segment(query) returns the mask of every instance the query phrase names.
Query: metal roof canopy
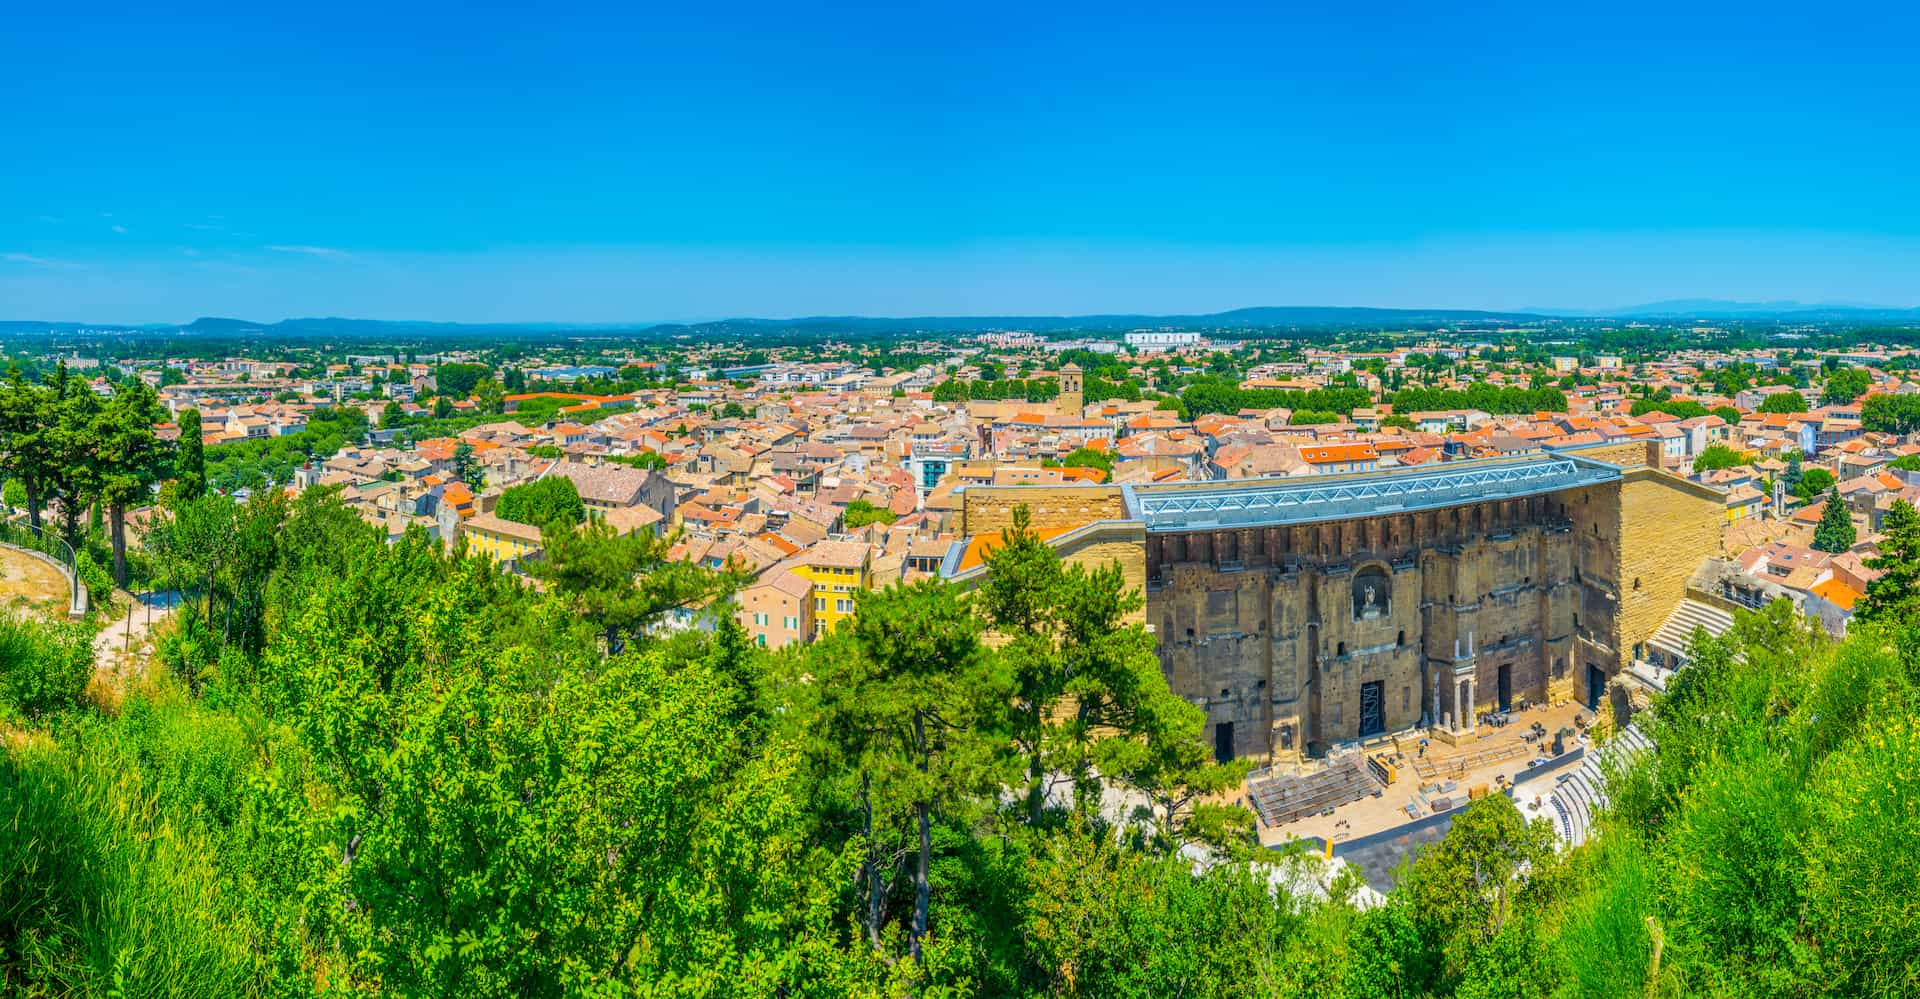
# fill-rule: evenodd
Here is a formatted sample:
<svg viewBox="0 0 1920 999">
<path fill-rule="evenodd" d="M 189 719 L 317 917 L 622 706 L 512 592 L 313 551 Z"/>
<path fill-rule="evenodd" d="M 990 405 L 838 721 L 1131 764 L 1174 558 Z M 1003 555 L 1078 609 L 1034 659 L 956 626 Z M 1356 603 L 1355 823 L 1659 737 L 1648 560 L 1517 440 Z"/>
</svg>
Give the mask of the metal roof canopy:
<svg viewBox="0 0 1920 999">
<path fill-rule="evenodd" d="M 1521 460 L 1501 459 L 1448 463 L 1438 468 L 1407 471 L 1379 471 L 1347 476 L 1274 477 L 1241 480 L 1230 486 L 1122 486 L 1122 492 L 1130 517 L 1144 522 L 1149 532 L 1171 532 L 1217 528 L 1261 527 L 1437 509 L 1494 499 L 1514 498 L 1619 480 L 1620 466 L 1561 453 L 1545 453 Z"/>
</svg>

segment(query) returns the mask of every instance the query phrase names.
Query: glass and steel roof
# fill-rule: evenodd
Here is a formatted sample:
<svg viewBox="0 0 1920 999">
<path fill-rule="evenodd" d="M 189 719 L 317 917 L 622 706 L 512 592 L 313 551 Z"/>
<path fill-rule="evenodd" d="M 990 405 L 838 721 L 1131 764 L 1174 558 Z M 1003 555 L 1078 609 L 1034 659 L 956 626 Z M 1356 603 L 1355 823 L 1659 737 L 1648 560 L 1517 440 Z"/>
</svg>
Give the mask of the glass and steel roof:
<svg viewBox="0 0 1920 999">
<path fill-rule="evenodd" d="M 1224 483 L 1173 483 L 1162 485 L 1129 485 L 1121 487 L 1130 517 L 1143 522 L 1149 532 L 1171 532 L 1217 528 L 1261 527 L 1344 519 L 1435 509 L 1494 499 L 1514 498 L 1619 480 L 1619 466 L 1562 453 L 1542 453 L 1517 459 L 1505 458 L 1445 463 L 1429 469 L 1383 470 L 1347 475 L 1255 478 Z"/>
</svg>

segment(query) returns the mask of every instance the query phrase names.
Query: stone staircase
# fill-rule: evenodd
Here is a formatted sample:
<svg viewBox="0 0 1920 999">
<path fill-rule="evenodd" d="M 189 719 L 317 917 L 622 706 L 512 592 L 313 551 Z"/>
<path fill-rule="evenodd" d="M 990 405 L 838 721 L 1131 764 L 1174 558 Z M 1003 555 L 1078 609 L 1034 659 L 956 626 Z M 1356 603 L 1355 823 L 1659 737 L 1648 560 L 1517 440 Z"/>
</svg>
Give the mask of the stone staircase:
<svg viewBox="0 0 1920 999">
<path fill-rule="evenodd" d="M 1597 751 L 1588 753 L 1579 768 L 1556 784 L 1548 798 L 1553 809 L 1555 832 L 1571 846 L 1582 845 L 1590 835 L 1594 815 L 1607 804 L 1606 773 L 1608 769 L 1629 765 L 1652 750 L 1654 745 L 1636 726 L 1629 725 Z"/>
</svg>

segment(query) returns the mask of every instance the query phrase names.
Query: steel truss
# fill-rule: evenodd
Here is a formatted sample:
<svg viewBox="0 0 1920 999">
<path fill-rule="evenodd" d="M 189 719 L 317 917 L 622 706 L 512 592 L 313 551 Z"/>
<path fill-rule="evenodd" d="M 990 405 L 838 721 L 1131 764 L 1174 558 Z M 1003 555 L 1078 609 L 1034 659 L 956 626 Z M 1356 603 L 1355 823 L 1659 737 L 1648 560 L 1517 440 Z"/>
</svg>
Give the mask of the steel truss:
<svg viewBox="0 0 1920 999">
<path fill-rule="evenodd" d="M 1384 471 L 1377 474 L 1317 481 L 1313 477 L 1245 480 L 1244 484 L 1208 489 L 1128 487 L 1124 490 L 1132 517 L 1144 522 L 1151 532 L 1222 526 L 1241 527 L 1349 518 L 1452 506 L 1489 499 L 1510 498 L 1618 479 L 1618 467 L 1556 456 L 1534 461 L 1500 463 L 1416 472 Z"/>
</svg>

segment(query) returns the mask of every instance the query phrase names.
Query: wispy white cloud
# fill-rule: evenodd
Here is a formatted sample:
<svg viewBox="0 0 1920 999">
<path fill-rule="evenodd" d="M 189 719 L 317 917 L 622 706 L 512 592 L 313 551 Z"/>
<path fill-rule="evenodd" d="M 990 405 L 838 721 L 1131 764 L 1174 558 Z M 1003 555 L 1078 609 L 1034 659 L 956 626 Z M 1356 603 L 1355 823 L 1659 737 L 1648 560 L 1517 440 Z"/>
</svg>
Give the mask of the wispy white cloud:
<svg viewBox="0 0 1920 999">
<path fill-rule="evenodd" d="M 266 249 L 276 252 L 299 254 L 331 259 L 344 259 L 352 256 L 347 251 L 329 247 L 296 244 L 292 245 L 268 245 Z"/>
<path fill-rule="evenodd" d="M 116 224 L 111 226 L 111 231 L 117 234 L 125 234 L 129 231 L 122 225 Z"/>
<path fill-rule="evenodd" d="M 5 252 L 0 254 L 0 263 L 15 264 L 33 267 L 50 268 L 71 268 L 79 266 L 73 262 L 48 258 L 24 252 Z"/>
</svg>

